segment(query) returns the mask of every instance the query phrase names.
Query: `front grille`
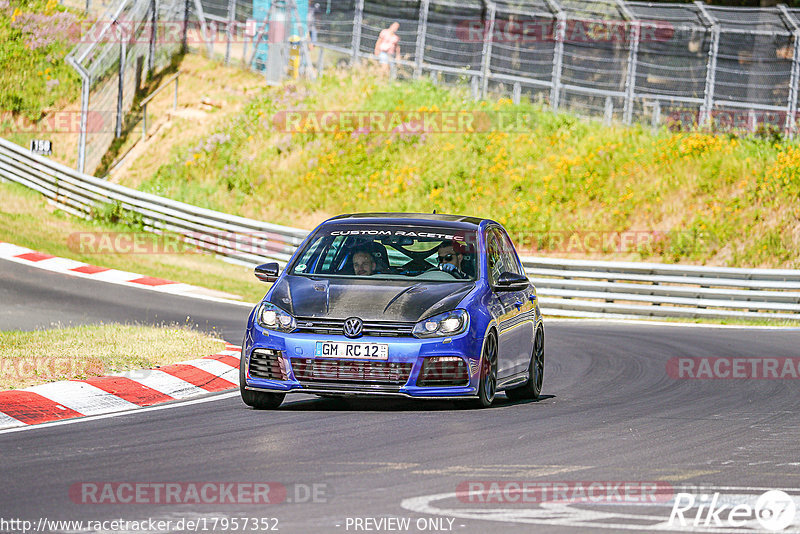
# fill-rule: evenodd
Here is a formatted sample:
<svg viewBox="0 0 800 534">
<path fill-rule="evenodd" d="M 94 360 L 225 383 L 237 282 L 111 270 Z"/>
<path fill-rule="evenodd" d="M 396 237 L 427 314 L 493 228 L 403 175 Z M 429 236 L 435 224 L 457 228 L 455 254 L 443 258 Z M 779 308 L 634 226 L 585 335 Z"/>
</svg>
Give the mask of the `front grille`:
<svg viewBox="0 0 800 534">
<path fill-rule="evenodd" d="M 415 323 L 409 322 L 375 321 L 363 321 L 362 336 L 401 337 L 412 337 L 413 328 Z M 325 335 L 343 335 L 344 319 L 337 319 L 302 317 L 297 317 L 297 332 L 306 333 L 311 333 Z"/>
<path fill-rule="evenodd" d="M 249 365 L 249 373 L 251 377 L 257 378 L 277 380 L 287 380 L 287 374 L 282 351 L 278 351 L 269 349 L 254 349 L 251 355 Z"/>
<path fill-rule="evenodd" d="M 363 360 L 311 359 L 293 359 L 291 363 L 295 377 L 303 385 L 314 385 L 328 383 L 345 384 L 402 386 L 407 383 L 413 363 Z"/>
<path fill-rule="evenodd" d="M 422 368 L 417 379 L 417 385 L 421 387 L 464 386 L 469 383 L 469 375 L 466 364 L 463 359 L 456 357 L 428 357 L 424 359 Z"/>
</svg>

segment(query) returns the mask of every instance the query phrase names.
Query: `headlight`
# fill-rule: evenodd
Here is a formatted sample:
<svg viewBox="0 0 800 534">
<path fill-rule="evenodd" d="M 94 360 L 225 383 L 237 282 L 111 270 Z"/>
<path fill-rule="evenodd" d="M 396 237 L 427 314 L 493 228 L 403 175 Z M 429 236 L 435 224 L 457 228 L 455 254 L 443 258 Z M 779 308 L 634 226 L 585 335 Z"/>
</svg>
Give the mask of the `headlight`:
<svg viewBox="0 0 800 534">
<path fill-rule="evenodd" d="M 259 325 L 266 328 L 283 332 L 292 332 L 296 327 L 296 322 L 294 317 L 280 308 L 271 303 L 265 302 L 261 306 L 257 313 L 256 319 Z"/>
<path fill-rule="evenodd" d="M 413 335 L 419 338 L 444 337 L 461 334 L 467 329 L 469 322 L 469 315 L 467 311 L 459 309 L 437 315 L 419 322 L 415 326 L 413 330 Z"/>
</svg>

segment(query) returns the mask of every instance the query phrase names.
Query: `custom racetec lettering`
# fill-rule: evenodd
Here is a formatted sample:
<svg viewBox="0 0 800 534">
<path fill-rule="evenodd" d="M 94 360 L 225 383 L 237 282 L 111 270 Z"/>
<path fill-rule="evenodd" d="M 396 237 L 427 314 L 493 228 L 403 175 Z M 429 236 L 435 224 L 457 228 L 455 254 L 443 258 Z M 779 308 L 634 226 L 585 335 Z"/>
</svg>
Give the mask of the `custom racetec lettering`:
<svg viewBox="0 0 800 534">
<path fill-rule="evenodd" d="M 333 236 L 386 236 L 411 237 L 425 239 L 454 240 L 465 241 L 464 235 L 427 231 L 393 230 L 354 229 L 353 230 L 341 230 L 329 232 Z"/>
</svg>

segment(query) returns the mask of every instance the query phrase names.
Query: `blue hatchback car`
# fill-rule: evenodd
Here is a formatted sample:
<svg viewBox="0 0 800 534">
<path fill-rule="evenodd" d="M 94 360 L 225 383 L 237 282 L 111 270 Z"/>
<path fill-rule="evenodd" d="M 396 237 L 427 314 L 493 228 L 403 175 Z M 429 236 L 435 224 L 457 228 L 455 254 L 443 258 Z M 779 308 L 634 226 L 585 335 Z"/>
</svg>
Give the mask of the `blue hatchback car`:
<svg viewBox="0 0 800 534">
<path fill-rule="evenodd" d="M 515 249 L 504 228 L 492 220 L 441 214 L 362 213 L 334 217 L 319 225 L 299 247 L 280 275 L 278 263 L 268 263 L 254 269 L 259 280 L 275 283 L 250 314 L 243 343 L 240 370 L 240 390 L 244 403 L 258 409 L 278 408 L 287 393 L 310 393 L 322 396 L 368 395 L 431 399 L 471 399 L 477 406 L 489 407 L 500 390 L 512 399 L 539 398 L 544 372 L 544 329 L 535 288 L 529 283 Z"/>
</svg>

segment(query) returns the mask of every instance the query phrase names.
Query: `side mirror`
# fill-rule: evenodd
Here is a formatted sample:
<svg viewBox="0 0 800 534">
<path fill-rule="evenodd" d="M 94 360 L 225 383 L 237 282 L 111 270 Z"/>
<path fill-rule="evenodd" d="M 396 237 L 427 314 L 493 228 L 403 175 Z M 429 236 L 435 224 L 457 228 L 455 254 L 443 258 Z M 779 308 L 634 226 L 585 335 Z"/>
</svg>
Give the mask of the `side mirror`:
<svg viewBox="0 0 800 534">
<path fill-rule="evenodd" d="M 526 276 L 510 272 L 504 272 L 499 276 L 495 289 L 499 291 L 520 291 L 525 289 L 529 286 L 529 282 Z"/>
<path fill-rule="evenodd" d="M 254 274 L 260 281 L 265 282 L 274 282 L 277 280 L 279 273 L 279 267 L 278 263 L 272 262 L 257 266 L 254 270 Z"/>
</svg>

